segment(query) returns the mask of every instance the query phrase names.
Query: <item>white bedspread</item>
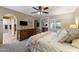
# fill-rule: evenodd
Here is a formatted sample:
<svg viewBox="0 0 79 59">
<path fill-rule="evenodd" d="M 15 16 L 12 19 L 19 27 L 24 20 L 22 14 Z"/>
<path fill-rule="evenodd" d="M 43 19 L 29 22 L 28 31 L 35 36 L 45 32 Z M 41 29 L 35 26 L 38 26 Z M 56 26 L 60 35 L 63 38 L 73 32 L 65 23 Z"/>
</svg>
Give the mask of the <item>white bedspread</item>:
<svg viewBox="0 0 79 59">
<path fill-rule="evenodd" d="M 41 33 L 31 37 L 28 39 L 28 46 L 32 52 L 78 52 L 79 50 L 79 49 L 76 48 L 71 46 L 70 44 L 65 43 L 61 43 L 57 41 L 56 40 L 56 32 L 44 32 L 46 33 Z"/>
</svg>

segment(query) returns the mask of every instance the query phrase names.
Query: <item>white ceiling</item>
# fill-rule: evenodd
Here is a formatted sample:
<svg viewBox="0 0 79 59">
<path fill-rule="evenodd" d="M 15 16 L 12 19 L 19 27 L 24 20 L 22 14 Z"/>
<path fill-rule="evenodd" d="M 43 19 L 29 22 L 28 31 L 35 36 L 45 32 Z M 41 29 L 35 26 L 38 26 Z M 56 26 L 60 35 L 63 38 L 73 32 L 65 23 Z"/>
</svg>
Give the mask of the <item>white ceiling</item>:
<svg viewBox="0 0 79 59">
<path fill-rule="evenodd" d="M 50 13 L 48 14 L 39 15 L 36 13 L 30 13 L 37 10 L 35 10 L 31 7 L 33 6 L 3 6 L 6 8 L 14 10 L 22 13 L 30 15 L 35 17 L 44 19 L 50 17 L 52 17 L 54 15 L 60 15 L 66 13 L 74 12 L 75 11 L 77 7 L 75 6 L 48 6 L 49 8 L 47 11 Z"/>
</svg>

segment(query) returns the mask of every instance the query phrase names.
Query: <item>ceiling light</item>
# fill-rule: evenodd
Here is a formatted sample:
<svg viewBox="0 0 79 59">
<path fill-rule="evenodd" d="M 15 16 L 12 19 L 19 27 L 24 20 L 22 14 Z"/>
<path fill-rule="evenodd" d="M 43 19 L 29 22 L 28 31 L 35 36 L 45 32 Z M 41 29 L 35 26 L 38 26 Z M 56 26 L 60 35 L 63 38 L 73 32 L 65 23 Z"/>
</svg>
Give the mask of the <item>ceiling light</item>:
<svg viewBox="0 0 79 59">
<path fill-rule="evenodd" d="M 42 15 L 43 13 L 42 12 L 38 12 L 38 15 Z"/>
</svg>

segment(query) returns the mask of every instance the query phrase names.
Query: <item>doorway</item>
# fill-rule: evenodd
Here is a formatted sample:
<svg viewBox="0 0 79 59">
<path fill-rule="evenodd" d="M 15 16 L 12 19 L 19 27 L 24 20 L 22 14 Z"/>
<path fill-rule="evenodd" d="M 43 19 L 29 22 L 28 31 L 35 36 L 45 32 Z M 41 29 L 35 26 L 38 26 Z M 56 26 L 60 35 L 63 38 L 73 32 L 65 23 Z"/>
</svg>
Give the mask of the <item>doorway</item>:
<svg viewBox="0 0 79 59">
<path fill-rule="evenodd" d="M 13 43 L 17 41 L 17 29 L 16 31 L 17 27 L 16 24 L 17 26 L 17 19 L 14 15 L 10 14 L 7 14 L 3 16 L 3 44 L 8 44 Z"/>
</svg>

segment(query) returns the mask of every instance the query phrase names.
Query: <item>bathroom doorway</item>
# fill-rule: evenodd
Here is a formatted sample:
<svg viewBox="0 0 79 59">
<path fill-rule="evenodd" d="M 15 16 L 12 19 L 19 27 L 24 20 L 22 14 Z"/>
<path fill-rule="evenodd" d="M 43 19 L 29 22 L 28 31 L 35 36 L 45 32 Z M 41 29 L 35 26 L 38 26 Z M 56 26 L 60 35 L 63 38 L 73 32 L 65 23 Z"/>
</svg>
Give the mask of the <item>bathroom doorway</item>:
<svg viewBox="0 0 79 59">
<path fill-rule="evenodd" d="M 14 15 L 10 14 L 7 14 L 3 16 L 3 44 L 8 44 L 13 43 L 17 41 L 17 29 L 16 31 L 17 27 L 16 24 L 17 26 L 17 19 Z"/>
</svg>

